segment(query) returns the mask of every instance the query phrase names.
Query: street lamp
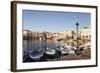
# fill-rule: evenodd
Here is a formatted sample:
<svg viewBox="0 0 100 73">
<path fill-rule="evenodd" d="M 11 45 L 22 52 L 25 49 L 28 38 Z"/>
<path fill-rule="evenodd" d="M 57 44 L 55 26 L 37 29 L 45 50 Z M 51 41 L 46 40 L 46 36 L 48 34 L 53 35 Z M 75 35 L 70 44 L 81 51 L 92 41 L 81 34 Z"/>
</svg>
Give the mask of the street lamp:
<svg viewBox="0 0 100 73">
<path fill-rule="evenodd" d="M 78 29 L 79 23 L 77 21 L 76 25 L 77 35 L 77 51 L 79 47 L 78 46 Z"/>
<path fill-rule="evenodd" d="M 73 37 L 74 31 L 72 31 L 72 48 L 74 45 L 74 41 L 73 43 L 74 35 Z"/>
</svg>

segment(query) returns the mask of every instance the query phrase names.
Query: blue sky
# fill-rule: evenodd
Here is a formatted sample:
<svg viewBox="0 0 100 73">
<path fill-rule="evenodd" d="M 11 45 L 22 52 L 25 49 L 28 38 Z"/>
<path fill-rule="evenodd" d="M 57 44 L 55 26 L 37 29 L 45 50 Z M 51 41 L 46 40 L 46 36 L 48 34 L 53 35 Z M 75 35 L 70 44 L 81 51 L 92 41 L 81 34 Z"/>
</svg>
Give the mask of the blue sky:
<svg viewBox="0 0 100 73">
<path fill-rule="evenodd" d="M 90 13 L 86 13 L 72 12 L 66 12 L 52 11 L 46 11 L 32 10 L 23 10 L 23 18 L 22 16 L 23 24 L 23 29 L 31 29 L 33 31 L 37 31 L 41 32 L 45 31 L 52 32 L 60 32 L 70 30 L 76 30 L 76 22 L 79 22 L 79 31 L 82 27 L 86 27 L 86 26 L 90 27 L 91 21 L 90 22 L 91 18 L 91 14 Z"/>
</svg>

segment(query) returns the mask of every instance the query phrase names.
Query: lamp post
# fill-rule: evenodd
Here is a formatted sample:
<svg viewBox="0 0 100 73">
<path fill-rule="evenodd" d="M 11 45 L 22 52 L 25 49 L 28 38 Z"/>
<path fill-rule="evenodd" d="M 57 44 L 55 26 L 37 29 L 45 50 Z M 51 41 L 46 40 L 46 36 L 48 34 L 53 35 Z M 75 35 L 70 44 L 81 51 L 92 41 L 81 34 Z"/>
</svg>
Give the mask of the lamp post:
<svg viewBox="0 0 100 73">
<path fill-rule="evenodd" d="M 74 41 L 73 43 L 74 35 L 73 37 L 74 31 L 72 31 L 72 48 L 74 45 Z"/>
<path fill-rule="evenodd" d="M 79 23 L 77 21 L 76 25 L 77 35 L 77 51 L 79 47 L 78 46 L 78 29 Z"/>
</svg>

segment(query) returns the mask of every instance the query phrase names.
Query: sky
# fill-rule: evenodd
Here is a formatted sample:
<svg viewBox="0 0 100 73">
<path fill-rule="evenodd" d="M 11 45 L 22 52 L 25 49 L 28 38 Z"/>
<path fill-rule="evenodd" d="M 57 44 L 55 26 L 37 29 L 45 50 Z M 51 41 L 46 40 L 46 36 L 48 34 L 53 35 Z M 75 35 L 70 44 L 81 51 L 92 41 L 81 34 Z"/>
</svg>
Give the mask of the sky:
<svg viewBox="0 0 100 73">
<path fill-rule="evenodd" d="M 23 29 L 28 29 L 33 31 L 44 32 L 44 31 L 51 32 L 61 32 L 71 30 L 76 31 L 76 25 L 75 25 L 77 21 L 79 24 L 79 30 L 80 30 L 84 27 L 90 27 L 91 23 L 91 14 L 89 13 L 84 13 L 80 12 L 82 13 L 76 12 L 68 12 L 52 11 L 47 11 L 31 10 L 23 10 L 23 11 L 22 15 L 23 14 L 22 18 L 23 22 L 22 21 L 23 25 Z"/>
</svg>

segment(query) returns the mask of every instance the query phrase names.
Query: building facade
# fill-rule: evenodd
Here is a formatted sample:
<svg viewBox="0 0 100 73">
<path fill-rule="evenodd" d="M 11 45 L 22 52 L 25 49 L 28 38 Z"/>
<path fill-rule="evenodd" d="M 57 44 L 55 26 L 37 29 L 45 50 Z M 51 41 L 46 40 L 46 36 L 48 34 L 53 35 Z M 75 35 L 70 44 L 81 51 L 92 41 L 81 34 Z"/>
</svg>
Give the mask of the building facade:
<svg viewBox="0 0 100 73">
<path fill-rule="evenodd" d="M 91 40 L 91 29 L 88 27 L 84 27 L 80 32 L 79 34 L 81 39 L 87 40 Z"/>
</svg>

